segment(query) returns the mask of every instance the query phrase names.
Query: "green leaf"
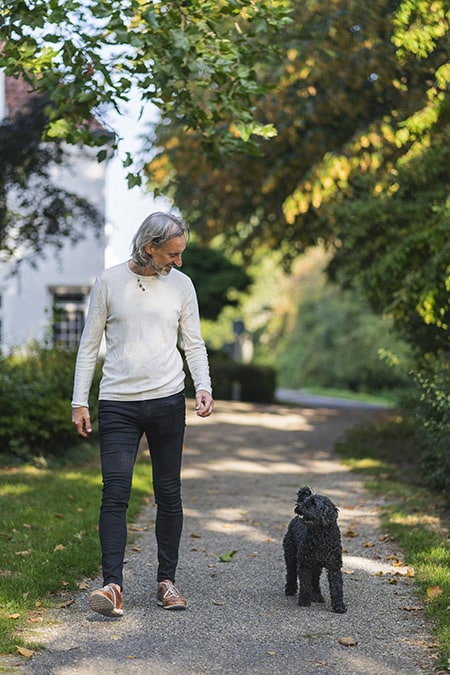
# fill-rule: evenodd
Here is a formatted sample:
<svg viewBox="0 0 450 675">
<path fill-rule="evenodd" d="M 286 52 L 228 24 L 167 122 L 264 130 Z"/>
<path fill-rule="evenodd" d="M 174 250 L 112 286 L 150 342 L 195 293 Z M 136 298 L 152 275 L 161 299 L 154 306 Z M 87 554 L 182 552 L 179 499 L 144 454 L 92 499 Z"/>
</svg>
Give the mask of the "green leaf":
<svg viewBox="0 0 450 675">
<path fill-rule="evenodd" d="M 234 550 L 230 552 L 225 554 L 219 555 L 219 561 L 224 563 L 229 562 L 231 561 L 237 552 L 237 550 Z"/>
</svg>

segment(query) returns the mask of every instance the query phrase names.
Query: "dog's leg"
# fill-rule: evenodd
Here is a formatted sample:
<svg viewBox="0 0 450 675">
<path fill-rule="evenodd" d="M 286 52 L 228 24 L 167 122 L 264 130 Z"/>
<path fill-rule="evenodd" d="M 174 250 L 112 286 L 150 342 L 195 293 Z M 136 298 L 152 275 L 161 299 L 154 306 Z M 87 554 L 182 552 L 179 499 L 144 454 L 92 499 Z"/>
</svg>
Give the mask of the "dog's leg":
<svg viewBox="0 0 450 675">
<path fill-rule="evenodd" d="M 299 566 L 298 570 L 299 584 L 299 593 L 298 604 L 299 606 L 308 607 L 311 605 L 312 597 L 312 569 L 308 567 Z"/>
<path fill-rule="evenodd" d="M 322 570 L 322 566 L 318 566 L 313 568 L 312 573 L 312 602 L 323 603 L 325 602 L 320 589 L 320 578 Z"/>
<path fill-rule="evenodd" d="M 286 577 L 285 594 L 290 596 L 296 594 L 297 590 L 297 572 L 296 549 L 295 543 L 289 530 L 288 531 L 283 539 L 283 543 L 286 571 Z"/>
<path fill-rule="evenodd" d="M 343 600 L 343 579 L 342 574 L 340 570 L 332 570 L 328 569 L 328 578 L 331 600 L 332 608 L 334 612 L 341 613 L 345 613 L 347 610 Z"/>
</svg>

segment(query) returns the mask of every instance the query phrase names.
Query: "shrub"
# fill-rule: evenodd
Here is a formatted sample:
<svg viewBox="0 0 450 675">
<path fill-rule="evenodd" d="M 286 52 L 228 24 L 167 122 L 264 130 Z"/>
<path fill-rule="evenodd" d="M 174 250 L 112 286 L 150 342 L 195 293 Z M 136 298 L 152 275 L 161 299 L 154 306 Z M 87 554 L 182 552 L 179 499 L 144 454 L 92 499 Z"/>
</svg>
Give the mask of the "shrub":
<svg viewBox="0 0 450 675">
<path fill-rule="evenodd" d="M 259 403 L 272 403 L 275 399 L 275 394 L 277 377 L 276 370 L 270 367 L 253 364 L 243 364 L 234 361 L 224 353 L 219 351 L 209 350 L 209 359 L 214 398 L 218 400 L 238 400 Z M 194 395 L 194 388 L 187 368 L 185 368 L 186 374 L 186 393 L 189 397 Z"/>
<path fill-rule="evenodd" d="M 49 350 L 34 346 L 25 353 L 19 353 L 1 357 L 0 382 L 0 399 L 2 403 L 0 410 L 0 443 L 2 454 L 25 460 L 38 456 L 45 457 L 63 455 L 67 449 L 74 445 L 76 439 L 71 419 L 70 403 L 72 392 L 75 357 L 74 352 L 59 350 Z"/>
<path fill-rule="evenodd" d="M 450 354 L 429 359 L 425 368 L 415 374 L 415 380 L 419 387 L 420 395 L 416 410 L 417 432 L 419 445 L 421 449 L 422 467 L 426 478 L 431 485 L 450 494 Z"/>
</svg>

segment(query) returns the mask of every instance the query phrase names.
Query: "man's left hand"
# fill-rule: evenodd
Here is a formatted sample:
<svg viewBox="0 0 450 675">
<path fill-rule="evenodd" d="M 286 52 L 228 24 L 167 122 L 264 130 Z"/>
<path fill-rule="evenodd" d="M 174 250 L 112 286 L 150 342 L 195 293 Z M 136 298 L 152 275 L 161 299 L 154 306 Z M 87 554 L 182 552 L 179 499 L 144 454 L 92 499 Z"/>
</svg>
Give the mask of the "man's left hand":
<svg viewBox="0 0 450 675">
<path fill-rule="evenodd" d="M 199 390 L 196 394 L 196 401 L 195 406 L 196 414 L 201 417 L 206 417 L 211 415 L 214 406 L 214 402 L 212 397 L 210 393 L 204 390 Z"/>
</svg>

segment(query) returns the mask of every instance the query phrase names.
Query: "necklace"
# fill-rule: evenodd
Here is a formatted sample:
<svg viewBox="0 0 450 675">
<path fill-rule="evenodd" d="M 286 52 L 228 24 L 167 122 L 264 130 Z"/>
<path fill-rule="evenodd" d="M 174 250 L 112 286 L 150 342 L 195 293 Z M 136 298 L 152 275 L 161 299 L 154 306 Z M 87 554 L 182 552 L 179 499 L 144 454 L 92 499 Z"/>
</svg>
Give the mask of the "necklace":
<svg viewBox="0 0 450 675">
<path fill-rule="evenodd" d="M 142 282 L 140 278 L 138 278 L 137 281 L 139 287 L 144 293 L 146 290 L 146 289 Z"/>
</svg>

